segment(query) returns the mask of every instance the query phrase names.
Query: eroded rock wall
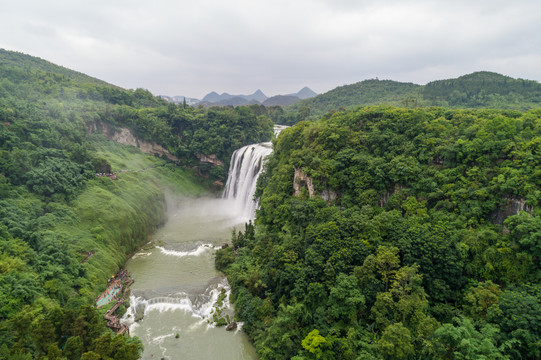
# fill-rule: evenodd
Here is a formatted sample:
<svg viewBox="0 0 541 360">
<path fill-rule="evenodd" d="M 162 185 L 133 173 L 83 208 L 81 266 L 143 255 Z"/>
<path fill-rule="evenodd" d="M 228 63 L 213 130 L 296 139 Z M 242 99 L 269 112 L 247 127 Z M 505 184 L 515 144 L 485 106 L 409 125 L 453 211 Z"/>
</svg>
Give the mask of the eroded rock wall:
<svg viewBox="0 0 541 360">
<path fill-rule="evenodd" d="M 128 128 L 119 128 L 117 129 L 110 126 L 106 123 L 98 122 L 94 122 L 89 125 L 89 133 L 99 133 L 105 136 L 108 140 L 117 142 L 124 145 L 133 146 L 137 147 L 144 153 L 161 156 L 166 156 L 170 161 L 179 162 L 178 158 L 170 153 L 167 149 L 158 144 L 152 143 L 137 139 Z"/>
</svg>

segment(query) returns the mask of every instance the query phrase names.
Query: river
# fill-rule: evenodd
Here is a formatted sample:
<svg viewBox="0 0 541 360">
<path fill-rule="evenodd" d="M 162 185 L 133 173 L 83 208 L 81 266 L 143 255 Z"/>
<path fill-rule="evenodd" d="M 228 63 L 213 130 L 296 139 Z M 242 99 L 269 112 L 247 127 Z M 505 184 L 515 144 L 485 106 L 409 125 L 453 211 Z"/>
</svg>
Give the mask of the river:
<svg viewBox="0 0 541 360">
<path fill-rule="evenodd" d="M 141 359 L 257 359 L 256 353 L 247 336 L 240 330 L 228 332 L 224 327 L 215 327 L 208 323 L 214 305 L 222 288 L 229 292 L 229 287 L 224 276 L 214 269 L 214 249 L 229 241 L 233 227 L 243 225 L 245 219 L 230 210 L 234 205 L 230 200 L 201 198 L 195 199 L 176 199 L 169 197 L 168 204 L 169 221 L 153 236 L 153 241 L 159 245 L 150 250 L 142 250 L 134 255 L 125 266 L 135 281 L 131 287 L 130 307 L 122 321 L 130 326 L 130 334 L 141 338 L 145 348 Z M 233 315 L 232 307 L 227 300 L 225 312 Z M 135 323 L 134 316 L 144 314 L 143 319 Z"/>
<path fill-rule="evenodd" d="M 212 323 L 212 312 L 220 294 L 224 292 L 229 295 L 230 289 L 225 277 L 214 269 L 214 250 L 230 240 L 232 230 L 237 227 L 242 229 L 245 222 L 254 218 L 257 205 L 252 200 L 257 179 L 263 168 L 264 158 L 272 152 L 271 142 L 242 147 L 233 154 L 223 198 L 176 199 L 168 196 L 168 221 L 153 237 L 152 242 L 158 245 L 150 250 L 139 251 L 127 262 L 126 267 L 135 281 L 131 288 L 130 307 L 121 321 L 130 327 L 130 334 L 140 338 L 145 348 L 142 359 L 204 359 L 245 360 L 257 358 L 254 348 L 240 327 L 235 331 L 228 332 L 222 327 L 215 327 Z M 234 313 L 227 296 L 223 308 L 223 316 L 233 317 Z"/>
<path fill-rule="evenodd" d="M 150 250 L 139 251 L 127 262 L 126 267 L 135 281 L 131 287 L 130 307 L 121 321 L 130 327 L 130 334 L 140 338 L 145 348 L 141 359 L 194 359 L 248 360 L 257 358 L 255 350 L 247 337 L 242 331 L 242 323 L 236 331 L 227 331 L 222 327 L 215 327 L 212 323 L 212 311 L 221 293 L 227 295 L 223 304 L 223 316 L 233 317 L 234 313 L 228 298 L 230 290 L 227 280 L 214 266 L 214 253 L 217 248 L 230 241 L 232 229 L 243 229 L 246 222 L 254 218 L 257 205 L 253 200 L 257 178 L 261 174 L 265 157 L 273 151 L 271 142 L 245 146 L 235 151 L 232 157 L 223 198 L 204 198 L 192 199 L 167 197 L 168 221 L 153 237 L 152 242 L 158 245 Z M 286 127 L 278 125 L 274 127 L 276 136 Z"/>
</svg>

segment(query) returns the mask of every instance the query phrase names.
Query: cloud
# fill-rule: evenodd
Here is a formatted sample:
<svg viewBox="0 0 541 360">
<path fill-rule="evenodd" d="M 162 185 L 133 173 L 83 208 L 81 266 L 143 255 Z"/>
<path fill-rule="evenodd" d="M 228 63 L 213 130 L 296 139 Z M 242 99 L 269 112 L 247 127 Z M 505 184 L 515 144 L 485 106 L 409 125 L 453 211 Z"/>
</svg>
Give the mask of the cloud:
<svg viewBox="0 0 541 360">
<path fill-rule="evenodd" d="M 486 1 L 370 0 L 277 0 L 273 1 L 251 0 L 224 1 L 210 0 L 188 1 L 158 0 L 152 1 L 98 0 L 90 2 L 62 0 L 42 1 L 23 0 L 0 5 L 0 47 L 35 55 L 127 88 L 144 87 L 156 94 L 183 95 L 201 97 L 213 90 L 234 93 L 249 93 L 260 87 L 268 95 L 293 92 L 307 85 L 321 92 L 337 86 L 377 76 L 420 83 L 436 79 L 454 77 L 478 70 L 498 71 L 507 75 L 537 80 L 541 79 L 541 70 L 536 62 L 541 55 L 541 36 L 538 31 L 541 6 L 537 1 L 518 0 L 511 3 L 503 0 Z"/>
</svg>

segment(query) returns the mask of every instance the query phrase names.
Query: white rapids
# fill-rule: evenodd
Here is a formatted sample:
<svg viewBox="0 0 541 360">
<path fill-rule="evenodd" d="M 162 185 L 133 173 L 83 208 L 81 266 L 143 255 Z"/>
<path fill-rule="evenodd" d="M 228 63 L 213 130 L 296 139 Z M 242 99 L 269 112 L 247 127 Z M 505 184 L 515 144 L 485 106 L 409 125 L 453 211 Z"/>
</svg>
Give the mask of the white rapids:
<svg viewBox="0 0 541 360">
<path fill-rule="evenodd" d="M 234 311 L 229 299 L 231 290 L 225 276 L 214 267 L 215 251 L 230 240 L 232 229 L 243 228 L 245 222 L 254 218 L 257 205 L 253 200 L 257 179 L 263 170 L 265 159 L 272 151 L 271 142 L 246 146 L 238 150 L 232 155 L 229 178 L 222 198 L 176 199 L 172 196 L 167 196 L 168 210 L 168 222 L 153 235 L 153 239 L 159 246 L 138 252 L 127 262 L 126 267 L 135 281 L 131 287 L 130 305 L 121 321 L 129 327 L 130 335 L 139 337 L 145 347 L 141 359 L 194 359 L 252 360 L 258 357 L 250 341 L 241 329 L 243 324 L 238 324 L 237 330 L 229 332 L 222 327 L 216 327 L 213 322 L 215 313 L 225 320 L 234 318 Z"/>
</svg>

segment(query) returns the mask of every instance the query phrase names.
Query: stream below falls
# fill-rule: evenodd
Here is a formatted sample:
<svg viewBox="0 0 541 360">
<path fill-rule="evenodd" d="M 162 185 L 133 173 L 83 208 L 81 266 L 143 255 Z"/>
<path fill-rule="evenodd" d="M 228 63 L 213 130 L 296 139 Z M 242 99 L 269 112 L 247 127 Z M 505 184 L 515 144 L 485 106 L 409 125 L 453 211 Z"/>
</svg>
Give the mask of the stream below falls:
<svg viewBox="0 0 541 360">
<path fill-rule="evenodd" d="M 226 278 L 214 268 L 214 251 L 225 243 L 230 243 L 232 229 L 236 227 L 243 229 L 246 219 L 232 211 L 234 204 L 231 199 L 186 199 L 168 200 L 168 222 L 155 233 L 152 240 L 159 245 L 150 250 L 142 250 L 137 253 L 127 262 L 126 267 L 135 281 L 131 287 L 130 307 L 121 321 L 130 327 L 130 334 L 140 338 L 145 348 L 141 359 L 257 359 L 256 352 L 246 335 L 240 330 L 226 331 L 224 327 L 215 327 L 208 322 L 212 319 L 211 311 L 222 289 L 231 293 Z M 226 297 L 224 313 L 233 315 L 233 310 Z"/>
<path fill-rule="evenodd" d="M 140 337 L 145 348 L 142 359 L 196 359 L 247 360 L 257 358 L 255 350 L 241 329 L 242 323 L 236 331 L 227 331 L 222 327 L 212 326 L 214 305 L 221 296 L 226 295 L 221 316 L 233 318 L 234 313 L 229 300 L 230 289 L 226 278 L 214 268 L 214 250 L 231 241 L 231 231 L 236 228 L 244 230 L 244 224 L 255 217 L 257 204 L 253 199 L 257 180 L 264 168 L 266 157 L 272 153 L 272 144 L 267 142 L 244 146 L 233 153 L 222 199 L 168 199 L 168 221 L 153 237 L 153 242 L 160 244 L 153 249 L 139 251 L 127 262 L 126 267 L 135 281 L 131 288 L 130 307 L 121 321 L 130 327 L 130 334 Z M 277 136 L 286 126 L 275 125 L 274 131 Z"/>
</svg>

